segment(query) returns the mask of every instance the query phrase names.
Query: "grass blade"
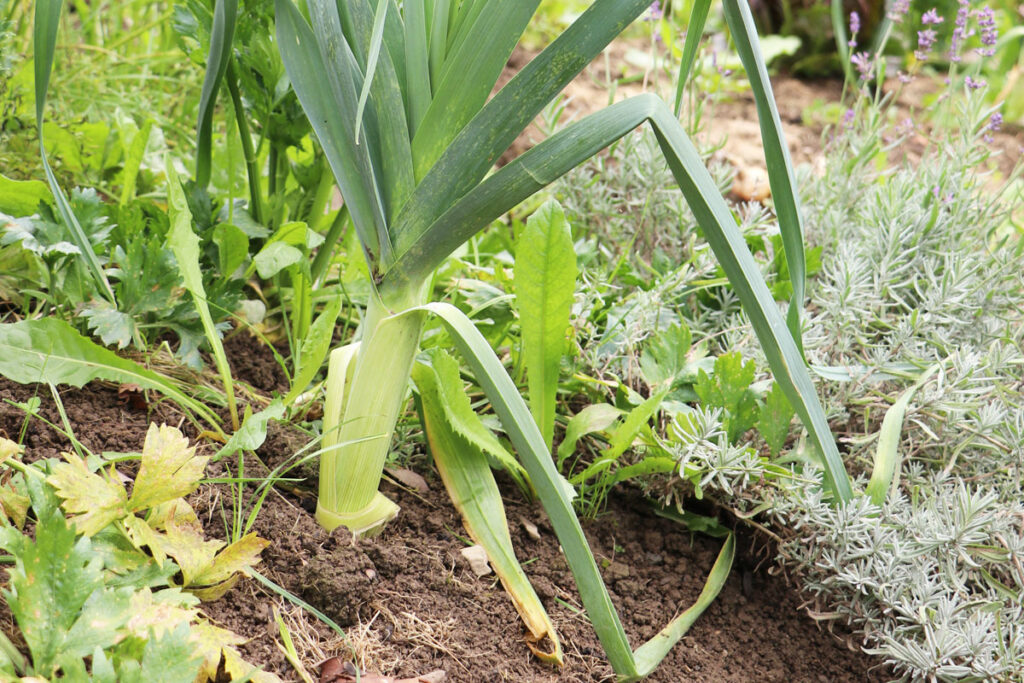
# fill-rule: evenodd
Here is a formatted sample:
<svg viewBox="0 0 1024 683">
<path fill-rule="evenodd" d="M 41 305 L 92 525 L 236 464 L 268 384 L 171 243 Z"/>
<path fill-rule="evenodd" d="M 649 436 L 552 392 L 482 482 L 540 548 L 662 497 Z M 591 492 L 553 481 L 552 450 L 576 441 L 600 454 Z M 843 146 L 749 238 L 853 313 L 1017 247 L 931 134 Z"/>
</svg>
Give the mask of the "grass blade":
<svg viewBox="0 0 1024 683">
<path fill-rule="evenodd" d="M 561 359 L 564 351 L 577 278 L 577 265 L 570 227 L 560 206 L 553 200 L 540 207 L 530 218 L 517 243 L 514 273 L 516 300 L 521 326 L 522 346 L 527 374 L 531 411 L 550 450 L 552 445 Z"/>
<path fill-rule="evenodd" d="M 706 582 L 696 602 L 671 622 L 649 641 L 638 648 L 634 653 L 639 674 L 643 677 L 651 674 L 672 648 L 686 633 L 699 616 L 707 609 L 721 591 L 729 575 L 735 554 L 735 538 L 731 533 L 726 539 Z"/>
<path fill-rule="evenodd" d="M 677 83 L 673 110 L 676 117 L 680 115 L 683 96 L 685 87 L 691 75 L 711 4 L 711 0 L 696 0 L 693 7 L 687 28 L 686 36 L 677 79 Z"/>
<path fill-rule="evenodd" d="M 453 250 L 505 212 L 647 120 L 652 125 L 668 163 L 707 240 L 744 306 L 776 378 L 807 429 L 823 460 L 826 482 L 838 500 L 846 501 L 853 495 L 850 483 L 800 351 L 785 324 L 732 215 L 692 143 L 664 101 L 648 93 L 616 104 L 563 129 L 496 172 L 439 218 L 401 258 L 384 279 L 395 278 L 397 287 L 404 281 L 420 282 Z"/>
<path fill-rule="evenodd" d="M 62 9 L 63 0 L 38 0 L 35 7 L 33 37 L 35 52 L 34 66 L 36 121 L 42 164 L 59 214 L 92 277 L 93 281 L 101 296 L 114 304 L 116 297 L 90 241 L 74 213 L 49 163 L 44 141 L 43 124 L 47 93 L 55 54 L 57 37 Z"/>
<path fill-rule="evenodd" d="M 212 165 L 212 125 L 217 96 L 231 59 L 234 32 L 237 21 L 238 0 L 216 0 L 211 33 L 211 41 L 201 95 L 197 127 L 196 184 L 202 188 L 207 187 L 210 181 Z"/>
<path fill-rule="evenodd" d="M 171 225 L 167 239 L 168 245 L 174 254 L 185 287 L 191 295 L 202 323 L 205 335 L 211 347 L 227 398 L 233 429 L 238 430 L 239 422 L 233 387 L 234 382 L 219 333 L 212 318 L 207 301 L 200 264 L 199 238 L 192 229 L 192 217 L 180 182 L 169 156 L 166 165 L 168 187 L 168 214 Z"/>
<path fill-rule="evenodd" d="M 562 664 L 562 651 L 555 629 L 515 555 L 500 492 L 482 451 L 460 437 L 448 420 L 439 385 L 454 380 L 455 386 L 449 388 L 449 392 L 462 392 L 463 388 L 456 360 L 440 349 L 432 355 L 433 367 L 418 363 L 413 370 L 413 378 L 420 393 L 425 429 L 429 446 L 447 490 L 471 538 L 484 548 L 492 565 L 530 633 L 527 645 L 543 661 Z M 544 652 L 536 645 L 549 638 L 553 646 L 553 652 Z M 448 373 L 439 372 L 441 364 L 448 366 Z"/>
<path fill-rule="evenodd" d="M 806 272 L 802 220 L 795 184 L 795 176 L 777 108 L 751 13 L 746 0 L 723 0 L 723 9 L 734 43 L 751 85 L 757 110 L 775 212 L 778 219 L 793 291 L 786 322 L 802 355 L 802 335 L 800 315 L 804 305 Z"/>
<path fill-rule="evenodd" d="M 915 394 L 943 365 L 936 364 L 923 373 L 915 383 L 903 392 L 899 398 L 886 412 L 879 433 L 871 477 L 865 491 L 875 505 L 883 505 L 890 489 L 896 487 L 898 482 L 895 475 L 901 459 L 898 448 L 906 413 Z"/>
</svg>

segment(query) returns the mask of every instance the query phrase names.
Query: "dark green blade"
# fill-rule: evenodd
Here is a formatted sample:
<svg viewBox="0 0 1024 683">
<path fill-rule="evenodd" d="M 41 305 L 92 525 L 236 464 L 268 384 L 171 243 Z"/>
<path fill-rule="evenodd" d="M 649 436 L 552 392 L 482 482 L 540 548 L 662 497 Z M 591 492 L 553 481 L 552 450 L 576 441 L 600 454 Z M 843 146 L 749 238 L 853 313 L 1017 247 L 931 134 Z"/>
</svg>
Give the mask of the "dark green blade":
<svg viewBox="0 0 1024 683">
<path fill-rule="evenodd" d="M 207 187 L 210 181 L 212 162 L 212 126 L 217 95 L 231 59 L 233 38 L 237 20 L 238 0 L 217 0 L 215 5 L 211 35 L 211 42 L 201 94 L 197 127 L 196 184 L 203 188 Z"/>
<path fill-rule="evenodd" d="M 70 233 L 71 240 L 78 249 L 99 293 L 110 302 L 115 302 L 115 295 L 90 241 L 74 213 L 48 161 L 43 132 L 43 123 L 47 93 L 55 54 L 57 37 L 62 8 L 62 0 L 38 0 L 36 4 L 33 39 L 35 52 L 34 64 L 36 120 L 42 164 L 61 219 Z"/>
<path fill-rule="evenodd" d="M 420 183 L 392 229 L 396 255 L 400 257 L 440 215 L 481 181 L 498 158 L 551 100 L 651 3 L 644 0 L 597 0 L 591 7 L 492 98 L 455 138 Z"/>
<path fill-rule="evenodd" d="M 356 145 L 354 123 L 358 89 L 356 84 L 361 82 L 355 60 L 344 41 L 333 46 L 330 70 L 310 26 L 290 0 L 275 0 L 277 33 L 280 52 L 293 87 L 315 131 L 336 178 L 358 235 L 372 263 L 379 262 L 382 246 L 379 238 L 382 231 L 386 234 L 386 223 L 366 145 Z M 329 87 L 325 87 L 324 74 L 335 73 Z"/>
<path fill-rule="evenodd" d="M 795 185 L 795 176 L 767 71 L 762 55 L 756 30 L 746 0 L 723 0 L 724 12 L 734 43 L 750 82 L 755 99 L 775 211 L 778 218 L 793 291 L 787 318 L 788 326 L 802 354 L 802 336 L 800 313 L 804 306 L 806 269 L 802 222 Z"/>
</svg>

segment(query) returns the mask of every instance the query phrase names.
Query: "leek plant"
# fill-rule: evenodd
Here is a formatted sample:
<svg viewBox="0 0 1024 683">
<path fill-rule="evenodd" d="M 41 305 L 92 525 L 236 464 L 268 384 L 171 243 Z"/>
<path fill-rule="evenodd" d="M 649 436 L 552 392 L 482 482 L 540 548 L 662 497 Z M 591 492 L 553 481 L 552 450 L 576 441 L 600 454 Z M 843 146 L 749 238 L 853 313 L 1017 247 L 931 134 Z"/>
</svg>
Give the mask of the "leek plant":
<svg viewBox="0 0 1024 683">
<path fill-rule="evenodd" d="M 377 491 L 398 414 L 402 411 L 425 317 L 437 314 L 494 407 L 563 546 L 589 616 L 619 678 L 634 681 L 648 674 L 718 592 L 731 564 L 734 543 L 727 542 L 700 599 L 648 643 L 632 652 L 572 507 L 570 494 L 555 468 L 548 443 L 502 365 L 472 322 L 451 305 L 426 302 L 432 275 L 453 250 L 515 206 L 646 121 L 652 126 L 675 178 L 749 316 L 779 384 L 802 419 L 821 457 L 830 494 L 837 501 L 851 498 L 850 484 L 799 350 L 799 306 L 792 306 L 787 328 L 733 217 L 676 116 L 661 99 L 649 94 L 623 101 L 563 129 L 489 176 L 493 164 L 550 101 L 651 3 L 647 0 L 598 0 L 492 98 L 493 86 L 539 4 L 539 0 L 405 0 L 400 9 L 395 0 L 307 0 L 301 9 L 288 0 L 276 0 L 277 37 L 288 76 L 326 154 L 366 257 L 374 284 L 358 342 L 334 351 L 330 359 L 317 518 L 328 530 L 343 524 L 358 535 L 376 532 L 397 513 L 397 506 Z M 782 224 L 796 292 L 802 292 L 802 236 L 792 188 L 792 173 L 749 11 L 742 2 L 725 0 L 725 11 L 757 96 L 777 201 L 791 208 Z M 709 2 L 699 2 L 688 42 L 698 41 Z"/>
</svg>

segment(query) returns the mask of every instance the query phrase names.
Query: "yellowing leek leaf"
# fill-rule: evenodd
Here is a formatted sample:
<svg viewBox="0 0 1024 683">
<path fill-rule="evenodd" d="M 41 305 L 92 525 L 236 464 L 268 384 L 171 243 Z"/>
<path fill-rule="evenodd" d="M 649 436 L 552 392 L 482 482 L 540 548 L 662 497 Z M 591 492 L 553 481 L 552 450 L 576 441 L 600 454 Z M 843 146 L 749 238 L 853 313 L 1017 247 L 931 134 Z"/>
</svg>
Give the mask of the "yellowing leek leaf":
<svg viewBox="0 0 1024 683">
<path fill-rule="evenodd" d="M 515 555 L 499 490 L 482 451 L 476 446 L 462 438 L 450 427 L 438 385 L 453 378 L 444 379 L 430 366 L 419 364 L 413 368 L 413 377 L 421 396 L 424 424 L 430 449 L 449 494 L 471 538 L 485 550 L 492 567 L 504 586 L 530 633 L 527 644 L 541 659 L 562 664 L 561 647 L 553 625 Z M 545 652 L 537 645 L 548 639 L 553 647 L 552 652 Z M 453 360 L 443 350 L 433 354 L 434 361 L 446 358 Z M 452 390 L 461 390 L 463 384 L 456 373 L 457 386 Z"/>
</svg>

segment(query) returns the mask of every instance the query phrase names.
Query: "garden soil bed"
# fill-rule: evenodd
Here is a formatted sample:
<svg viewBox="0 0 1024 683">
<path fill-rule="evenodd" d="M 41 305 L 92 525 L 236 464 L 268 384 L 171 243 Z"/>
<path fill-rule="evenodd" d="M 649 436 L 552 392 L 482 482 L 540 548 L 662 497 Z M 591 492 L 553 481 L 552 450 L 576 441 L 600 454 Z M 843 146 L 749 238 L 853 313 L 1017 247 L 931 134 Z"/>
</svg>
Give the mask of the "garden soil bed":
<svg viewBox="0 0 1024 683">
<path fill-rule="evenodd" d="M 536 662 L 524 644 L 524 632 L 510 601 L 492 576 L 477 578 L 461 557 L 464 531 L 435 472 L 426 463 L 420 469 L 430 489 L 422 493 L 387 483 L 384 490 L 402 506 L 402 513 L 379 538 L 352 543 L 346 532 L 325 533 L 310 515 L 311 498 L 292 491 L 271 493 L 258 517 L 255 530 L 271 541 L 259 570 L 286 589 L 310 603 L 346 629 L 348 643 L 311 616 L 249 579 L 203 609 L 217 622 L 249 638 L 242 651 L 252 661 L 290 681 L 299 679 L 278 648 L 273 608 L 281 610 L 306 668 L 317 678 L 317 664 L 336 656 L 373 672 L 410 677 L 442 670 L 450 681 L 611 681 L 613 676 L 594 633 L 580 609 L 579 598 L 556 539 L 542 511 L 509 492 L 506 505 L 516 551 L 561 636 L 566 660 L 560 671 Z M 772 572 L 771 552 L 762 540 L 741 528 L 736 563 L 723 592 L 649 680 L 656 681 L 873 681 L 887 678 L 877 659 L 859 652 L 848 634 L 828 631 L 805 614 L 804 599 L 794 586 Z M 634 647 L 695 600 L 720 548 L 720 541 L 692 534 L 678 524 L 650 515 L 642 501 L 625 496 L 610 499 L 606 512 L 584 526 Z M 139 451 L 149 420 L 179 425 L 193 438 L 196 430 L 168 404 L 135 405 L 118 394 L 117 387 L 94 384 L 82 389 L 63 389 L 60 394 L 76 437 L 92 451 Z M 0 434 L 17 440 L 25 422 L 23 411 L 8 404 L 39 396 L 42 415 L 55 424 L 61 422 L 47 386 L 21 386 L 0 378 Z M 243 380 L 265 390 L 279 389 L 280 375 L 267 350 L 239 335 L 229 346 Z M 207 483 L 191 497 L 210 537 L 224 537 L 232 499 L 227 488 Z M 31 459 L 56 455 L 70 447 L 68 440 L 36 418 L 28 421 L 24 439 Z M 276 426 L 260 454 L 269 466 L 305 445 L 305 435 Z M 535 524 L 539 539 L 526 530 Z"/>
</svg>

